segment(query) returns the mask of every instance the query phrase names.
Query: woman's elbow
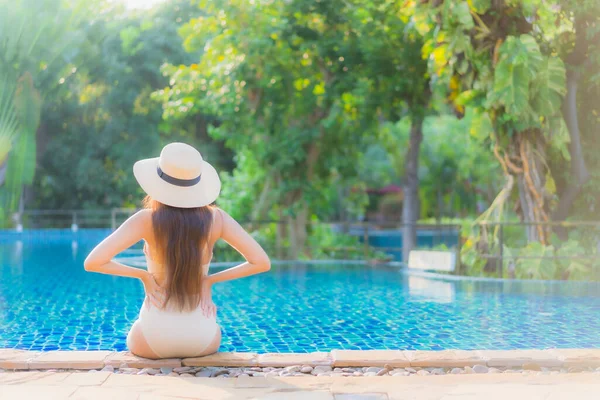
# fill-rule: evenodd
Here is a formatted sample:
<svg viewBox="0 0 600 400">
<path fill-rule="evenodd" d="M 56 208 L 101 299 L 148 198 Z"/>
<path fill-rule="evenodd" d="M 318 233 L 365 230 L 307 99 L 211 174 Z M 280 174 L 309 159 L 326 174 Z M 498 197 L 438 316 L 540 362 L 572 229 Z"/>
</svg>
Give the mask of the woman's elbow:
<svg viewBox="0 0 600 400">
<path fill-rule="evenodd" d="M 95 260 L 89 257 L 87 257 L 84 262 L 84 269 L 89 272 L 93 272 L 97 270 L 98 264 Z"/>
<path fill-rule="evenodd" d="M 260 263 L 261 268 L 261 272 L 266 272 L 270 270 L 271 268 L 271 262 L 269 257 L 265 257 Z"/>
</svg>

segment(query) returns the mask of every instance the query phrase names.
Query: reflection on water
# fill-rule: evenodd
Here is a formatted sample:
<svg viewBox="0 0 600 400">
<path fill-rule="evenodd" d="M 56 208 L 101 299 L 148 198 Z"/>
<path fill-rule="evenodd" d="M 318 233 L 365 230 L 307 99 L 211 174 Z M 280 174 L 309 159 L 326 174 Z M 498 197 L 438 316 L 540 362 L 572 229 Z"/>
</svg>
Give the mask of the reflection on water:
<svg viewBox="0 0 600 400">
<path fill-rule="evenodd" d="M 408 287 L 411 301 L 427 301 L 439 303 L 450 303 L 454 301 L 455 295 L 455 282 L 445 282 L 445 281 L 429 279 L 415 276 L 408 276 Z"/>
</svg>

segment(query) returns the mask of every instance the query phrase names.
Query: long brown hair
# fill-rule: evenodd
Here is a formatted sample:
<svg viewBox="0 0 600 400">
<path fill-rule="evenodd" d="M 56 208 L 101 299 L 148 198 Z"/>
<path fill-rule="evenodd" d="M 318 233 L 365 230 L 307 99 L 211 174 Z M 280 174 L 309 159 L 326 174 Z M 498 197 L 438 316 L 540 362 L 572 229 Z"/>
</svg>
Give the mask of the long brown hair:
<svg viewBox="0 0 600 400">
<path fill-rule="evenodd" d="M 166 269 L 166 294 L 165 307 L 171 300 L 179 310 L 193 310 L 199 306 L 203 271 L 202 266 L 204 252 L 207 248 L 213 217 L 211 206 L 207 206 L 196 208 L 182 208 L 172 207 L 159 202 L 147 196 L 144 200 L 144 206 L 152 211 L 152 223 L 156 246 L 153 252 L 153 256 L 159 258 L 156 260 L 164 265 Z"/>
</svg>

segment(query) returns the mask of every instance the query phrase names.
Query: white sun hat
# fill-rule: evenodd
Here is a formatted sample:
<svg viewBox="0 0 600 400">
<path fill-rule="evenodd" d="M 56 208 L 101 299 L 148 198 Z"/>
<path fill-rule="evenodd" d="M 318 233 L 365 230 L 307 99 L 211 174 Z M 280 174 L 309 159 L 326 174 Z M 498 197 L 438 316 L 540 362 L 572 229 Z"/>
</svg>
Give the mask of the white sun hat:
<svg viewBox="0 0 600 400">
<path fill-rule="evenodd" d="M 184 208 L 193 208 L 205 206 L 214 202 L 220 193 L 221 183 L 218 174 L 213 166 L 206 162 L 195 148 L 189 145 L 175 142 L 167 145 L 162 149 L 160 157 L 141 160 L 135 163 L 133 167 L 134 176 L 144 191 L 151 197 L 159 202 L 173 207 Z"/>
</svg>

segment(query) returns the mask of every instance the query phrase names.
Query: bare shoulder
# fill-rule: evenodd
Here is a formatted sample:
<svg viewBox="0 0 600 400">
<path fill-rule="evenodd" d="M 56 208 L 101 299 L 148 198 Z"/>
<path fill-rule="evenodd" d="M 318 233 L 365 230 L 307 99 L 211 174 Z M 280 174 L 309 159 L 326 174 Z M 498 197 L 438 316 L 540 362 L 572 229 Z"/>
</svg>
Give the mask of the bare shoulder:
<svg viewBox="0 0 600 400">
<path fill-rule="evenodd" d="M 142 209 L 138 211 L 131 217 L 141 222 L 147 223 L 152 221 L 152 215 L 153 211 L 150 209 Z"/>
<path fill-rule="evenodd" d="M 136 228 L 136 229 L 140 229 L 145 232 L 146 231 L 151 230 L 152 226 L 152 210 L 148 209 L 142 209 L 131 216 L 127 221 L 128 224 Z"/>
<path fill-rule="evenodd" d="M 228 213 L 222 209 L 218 207 L 212 207 L 213 217 L 213 232 L 217 238 L 221 237 L 224 229 L 234 221 L 232 217 Z"/>
</svg>

